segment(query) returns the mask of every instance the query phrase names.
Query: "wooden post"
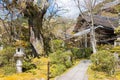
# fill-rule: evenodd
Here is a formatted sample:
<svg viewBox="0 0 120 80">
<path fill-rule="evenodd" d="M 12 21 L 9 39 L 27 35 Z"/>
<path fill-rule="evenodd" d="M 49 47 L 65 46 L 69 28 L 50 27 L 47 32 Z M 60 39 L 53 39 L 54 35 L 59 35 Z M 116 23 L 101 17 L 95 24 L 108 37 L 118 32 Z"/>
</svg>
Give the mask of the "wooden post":
<svg viewBox="0 0 120 80">
<path fill-rule="evenodd" d="M 85 34 L 85 48 L 87 48 L 88 47 L 87 42 L 88 42 L 87 39 L 87 34 Z"/>
<path fill-rule="evenodd" d="M 50 72 L 50 62 L 48 60 L 47 69 L 48 69 L 47 74 L 47 80 L 50 80 L 49 74 Z"/>
<path fill-rule="evenodd" d="M 120 25 L 120 13 L 118 13 L 118 28 Z M 120 39 L 120 33 L 118 36 L 118 39 Z M 120 45 L 119 44 L 119 46 L 120 46 Z"/>
</svg>

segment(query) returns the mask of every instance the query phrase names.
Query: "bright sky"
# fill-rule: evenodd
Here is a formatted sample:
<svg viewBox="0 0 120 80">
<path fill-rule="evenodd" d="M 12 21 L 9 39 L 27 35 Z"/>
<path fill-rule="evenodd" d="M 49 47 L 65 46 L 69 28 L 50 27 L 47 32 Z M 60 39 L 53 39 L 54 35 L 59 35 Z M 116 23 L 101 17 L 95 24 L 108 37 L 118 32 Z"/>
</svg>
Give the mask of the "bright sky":
<svg viewBox="0 0 120 80">
<path fill-rule="evenodd" d="M 68 10 L 69 11 L 61 16 L 64 16 L 68 18 L 74 18 L 74 19 L 78 17 L 79 13 L 80 13 L 78 8 L 77 8 L 75 3 L 74 0 L 57 0 L 57 2 L 59 6 L 59 7 L 63 7 L 63 8 Z M 82 2 L 83 0 L 80 1 Z"/>
<path fill-rule="evenodd" d="M 68 10 L 69 11 L 61 16 L 63 16 L 69 18 L 76 19 L 80 13 L 80 12 L 74 1 L 75 0 L 56 0 L 59 6 L 59 7 L 63 7 L 63 8 Z M 84 6 L 84 0 L 79 0 L 80 1 L 80 5 Z M 97 3 L 99 3 L 103 1 L 104 0 L 97 0 Z M 88 0 L 85 0 L 86 1 Z M 94 1 L 95 0 L 93 0 L 93 1 Z"/>
</svg>

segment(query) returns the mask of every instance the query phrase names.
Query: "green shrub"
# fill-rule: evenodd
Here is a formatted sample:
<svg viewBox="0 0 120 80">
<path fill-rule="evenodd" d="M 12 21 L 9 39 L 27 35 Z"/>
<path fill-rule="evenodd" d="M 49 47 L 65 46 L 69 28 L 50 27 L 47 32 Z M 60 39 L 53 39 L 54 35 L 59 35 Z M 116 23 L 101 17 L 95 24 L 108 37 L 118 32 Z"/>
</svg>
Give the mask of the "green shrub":
<svg viewBox="0 0 120 80">
<path fill-rule="evenodd" d="M 55 64 L 56 63 L 60 63 L 65 64 L 65 62 L 70 58 L 68 57 L 72 57 L 72 53 L 69 51 L 64 52 L 60 50 L 59 50 L 55 52 L 50 54 L 50 57 L 51 63 Z"/>
<path fill-rule="evenodd" d="M 80 58 L 84 57 L 83 56 L 83 54 L 82 50 L 81 50 L 78 48 L 75 47 L 71 49 L 71 53 L 72 52 L 75 59 Z"/>
<path fill-rule="evenodd" d="M 92 53 L 92 49 L 90 48 L 84 48 L 82 49 L 74 47 L 71 49 L 71 53 L 72 52 L 75 59 L 84 58 L 89 58 Z"/>
<path fill-rule="evenodd" d="M 61 64 L 56 64 L 58 65 L 54 64 L 50 67 L 50 77 L 54 77 L 59 75 L 63 73 L 66 69 L 65 65 Z"/>
<path fill-rule="evenodd" d="M 92 52 L 92 48 L 86 48 L 84 49 L 85 53 L 84 57 L 87 58 L 89 58 L 91 56 Z"/>
<path fill-rule="evenodd" d="M 66 69 L 67 68 L 69 68 L 73 65 L 71 61 L 70 62 L 69 60 L 65 62 Z"/>
<path fill-rule="evenodd" d="M 120 58 L 120 46 L 117 46 L 113 48 L 110 50 L 112 53 L 117 53 L 119 58 Z"/>
<path fill-rule="evenodd" d="M 0 66 L 3 66 L 8 63 L 8 61 L 5 56 L 0 56 Z"/>
<path fill-rule="evenodd" d="M 91 68 L 95 70 L 100 71 L 106 72 L 110 74 L 114 73 L 116 64 L 116 60 L 113 54 L 108 51 L 104 50 L 100 51 L 96 52 L 98 53 L 92 55 L 91 58 L 91 60 L 93 64 Z"/>
<path fill-rule="evenodd" d="M 120 46 L 115 46 L 117 47 L 112 48 L 110 51 L 114 53 L 115 52 L 119 53 L 120 55 Z"/>
<path fill-rule="evenodd" d="M 116 27 L 118 28 L 115 28 L 114 33 L 116 34 L 120 34 L 120 26 Z"/>
<path fill-rule="evenodd" d="M 35 64 L 30 63 L 32 62 L 27 62 L 25 61 L 24 60 L 23 65 L 22 67 L 24 72 L 30 70 L 30 69 L 34 69 L 37 68 Z"/>
<path fill-rule="evenodd" d="M 64 52 L 60 50 L 55 51 L 57 52 L 51 53 L 49 57 L 50 57 L 50 61 L 51 65 L 50 63 L 51 68 L 50 66 L 51 77 L 54 77 L 59 75 L 65 71 L 67 67 L 68 68 L 72 66 L 72 55 L 71 51 L 68 51 Z"/>
<path fill-rule="evenodd" d="M 120 5 L 116 5 L 118 6 L 115 6 L 115 10 L 118 12 L 120 12 Z"/>
<path fill-rule="evenodd" d="M 10 75 L 16 73 L 16 68 L 14 64 L 14 66 L 12 65 L 7 65 L 2 68 L 4 71 L 4 75 Z"/>
<path fill-rule="evenodd" d="M 55 52 L 50 54 L 50 59 L 51 63 L 56 64 L 54 63 L 59 63 L 63 62 L 63 61 L 62 57 L 63 59 L 62 53 L 63 52 L 59 50 Z"/>
<path fill-rule="evenodd" d="M 7 75 L 8 75 L 12 74 L 16 72 L 15 62 L 14 61 L 14 57 L 13 57 L 15 53 L 15 48 L 10 46 L 11 47 L 6 47 L 2 50 L 0 52 L 0 68 L 4 70 L 4 74 Z"/>
<path fill-rule="evenodd" d="M 1 51 L 0 52 L 0 63 L 4 65 L 9 64 L 13 58 L 13 57 L 15 53 L 15 48 L 13 47 L 7 47 Z"/>
<path fill-rule="evenodd" d="M 111 50 L 113 47 L 113 45 L 100 45 L 98 46 L 97 47 L 98 51 L 103 50 Z"/>
<path fill-rule="evenodd" d="M 62 44 L 64 44 L 63 40 L 61 40 L 55 39 L 57 40 L 53 40 L 51 41 L 52 51 L 55 52 L 58 50 L 63 50 L 64 45 Z"/>
</svg>

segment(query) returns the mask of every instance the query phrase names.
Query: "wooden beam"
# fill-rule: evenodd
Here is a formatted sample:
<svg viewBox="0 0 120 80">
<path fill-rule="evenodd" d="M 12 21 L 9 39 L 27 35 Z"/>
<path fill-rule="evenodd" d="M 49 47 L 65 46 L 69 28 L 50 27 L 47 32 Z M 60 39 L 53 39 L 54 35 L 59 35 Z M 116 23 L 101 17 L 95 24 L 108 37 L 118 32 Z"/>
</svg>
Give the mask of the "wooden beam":
<svg viewBox="0 0 120 80">
<path fill-rule="evenodd" d="M 90 33 L 91 29 L 89 28 L 90 29 L 86 29 L 82 31 L 78 32 L 71 36 L 72 37 L 66 38 L 69 39 L 75 37 L 77 37 Z M 105 28 L 102 26 L 98 26 L 93 29 L 101 28 Z"/>
</svg>

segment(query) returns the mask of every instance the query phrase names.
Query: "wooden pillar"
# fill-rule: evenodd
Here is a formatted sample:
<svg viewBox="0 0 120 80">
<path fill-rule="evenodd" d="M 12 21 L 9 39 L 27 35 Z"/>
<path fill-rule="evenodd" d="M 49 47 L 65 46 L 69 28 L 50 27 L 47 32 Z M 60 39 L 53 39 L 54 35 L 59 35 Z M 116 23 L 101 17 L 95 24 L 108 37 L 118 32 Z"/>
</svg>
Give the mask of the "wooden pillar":
<svg viewBox="0 0 120 80">
<path fill-rule="evenodd" d="M 119 27 L 120 25 L 120 13 L 118 13 L 118 20 L 119 18 L 118 22 Z"/>
<path fill-rule="evenodd" d="M 47 74 L 47 80 L 50 80 L 50 75 L 49 77 L 50 71 L 50 62 L 48 60 L 47 69 L 48 69 Z"/>
<path fill-rule="evenodd" d="M 87 42 L 88 42 L 87 39 L 87 34 L 85 34 L 85 48 L 87 48 L 88 47 Z"/>
</svg>

